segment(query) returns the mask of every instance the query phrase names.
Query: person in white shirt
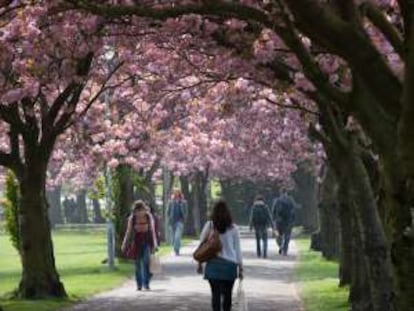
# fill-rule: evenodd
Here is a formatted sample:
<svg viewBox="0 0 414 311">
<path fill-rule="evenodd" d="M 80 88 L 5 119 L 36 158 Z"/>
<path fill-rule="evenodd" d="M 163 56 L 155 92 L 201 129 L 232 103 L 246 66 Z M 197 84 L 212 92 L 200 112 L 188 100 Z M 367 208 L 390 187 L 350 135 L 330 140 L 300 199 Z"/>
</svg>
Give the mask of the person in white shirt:
<svg viewBox="0 0 414 311">
<path fill-rule="evenodd" d="M 204 273 L 204 278 L 209 281 L 212 293 L 212 307 L 213 311 L 230 311 L 232 304 L 232 293 L 235 281 L 238 276 L 241 280 L 243 277 L 243 266 L 242 253 L 240 243 L 240 236 L 238 228 L 233 222 L 230 211 L 225 201 L 221 200 L 214 205 L 211 217 L 211 220 L 206 223 L 201 233 L 200 241 L 205 241 L 213 230 L 219 231 L 222 249 L 218 256 L 207 262 Z M 202 274 L 203 270 L 202 264 L 199 264 L 198 272 Z"/>
</svg>

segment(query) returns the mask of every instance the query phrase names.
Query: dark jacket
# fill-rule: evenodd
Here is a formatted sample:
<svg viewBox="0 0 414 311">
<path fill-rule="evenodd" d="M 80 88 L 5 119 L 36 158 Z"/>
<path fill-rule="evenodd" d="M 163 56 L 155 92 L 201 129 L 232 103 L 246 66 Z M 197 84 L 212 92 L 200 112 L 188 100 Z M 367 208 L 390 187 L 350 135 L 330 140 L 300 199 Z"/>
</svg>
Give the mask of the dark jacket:
<svg viewBox="0 0 414 311">
<path fill-rule="evenodd" d="M 260 200 L 256 201 L 255 201 L 251 209 L 250 214 L 249 224 L 250 228 L 257 227 L 273 227 L 273 222 L 271 214 L 269 208 L 265 203 L 264 201 Z"/>
</svg>

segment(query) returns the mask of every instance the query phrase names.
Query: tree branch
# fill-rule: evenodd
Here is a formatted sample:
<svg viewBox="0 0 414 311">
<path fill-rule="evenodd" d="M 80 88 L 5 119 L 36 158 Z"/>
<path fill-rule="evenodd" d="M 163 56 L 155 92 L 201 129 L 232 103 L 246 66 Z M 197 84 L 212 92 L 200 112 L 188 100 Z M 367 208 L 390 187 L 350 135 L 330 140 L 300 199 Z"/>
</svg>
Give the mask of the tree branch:
<svg viewBox="0 0 414 311">
<path fill-rule="evenodd" d="M 362 13 L 366 15 L 371 22 L 380 30 L 387 39 L 394 49 L 397 54 L 403 59 L 405 54 L 404 47 L 404 42 L 402 36 L 396 27 L 393 26 L 388 20 L 385 14 L 377 7 L 373 3 L 369 2 L 364 2 L 361 6 Z"/>
<path fill-rule="evenodd" d="M 75 0 L 64 0 L 68 5 L 68 9 L 82 9 L 94 14 L 114 18 L 126 16 L 137 16 L 163 20 L 190 14 L 212 15 L 224 18 L 236 18 L 244 20 L 253 20 L 258 21 L 269 26 L 272 24 L 269 20 L 267 14 L 260 10 L 252 7 L 233 2 L 211 1 L 205 1 L 201 4 L 192 4 L 168 7 L 156 9 L 140 5 L 127 5 L 95 4 L 91 1 Z"/>
<path fill-rule="evenodd" d="M 389 114 L 395 118 L 399 116 L 401 109 L 400 101 L 402 89 L 402 83 L 393 72 L 384 59 L 382 54 L 378 51 L 369 38 L 360 28 L 350 23 L 343 20 L 325 4 L 321 3 L 316 0 L 284 0 L 295 17 L 295 22 L 299 29 L 317 43 L 327 48 L 332 52 L 344 58 L 350 65 L 364 80 L 367 86 L 380 104 Z"/>
</svg>

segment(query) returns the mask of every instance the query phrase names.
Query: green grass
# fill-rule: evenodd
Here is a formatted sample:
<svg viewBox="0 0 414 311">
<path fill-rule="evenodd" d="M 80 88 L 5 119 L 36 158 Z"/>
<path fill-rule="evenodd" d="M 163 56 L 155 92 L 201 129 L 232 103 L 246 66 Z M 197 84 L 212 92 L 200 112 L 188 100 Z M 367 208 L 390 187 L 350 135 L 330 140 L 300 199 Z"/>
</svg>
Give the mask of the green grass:
<svg viewBox="0 0 414 311">
<path fill-rule="evenodd" d="M 348 304 L 348 288 L 339 288 L 338 271 L 338 263 L 324 260 L 318 252 L 311 251 L 309 245 L 309 239 L 303 239 L 295 240 L 299 248 L 299 260 L 295 272 L 295 276 L 300 286 L 300 294 L 306 311 L 346 311 L 349 309 Z"/>
<path fill-rule="evenodd" d="M 87 231 L 62 231 L 54 232 L 53 237 L 54 242 L 57 267 L 69 296 L 69 300 L 32 301 L 8 300 L 7 298 L 12 291 L 16 288 L 20 278 L 21 270 L 19 258 L 16 252 L 12 247 L 7 236 L 0 234 L 0 298 L 0 305 L 5 307 L 5 311 L 27 311 L 31 310 L 42 311 L 52 311 L 66 305 L 85 298 L 99 292 L 111 289 L 123 283 L 133 272 L 133 265 L 128 262 L 118 262 L 116 271 L 111 271 L 101 262 L 106 256 L 106 244 L 105 231 L 89 230 Z M 168 253 L 171 248 L 163 246 L 160 251 L 161 255 Z"/>
</svg>

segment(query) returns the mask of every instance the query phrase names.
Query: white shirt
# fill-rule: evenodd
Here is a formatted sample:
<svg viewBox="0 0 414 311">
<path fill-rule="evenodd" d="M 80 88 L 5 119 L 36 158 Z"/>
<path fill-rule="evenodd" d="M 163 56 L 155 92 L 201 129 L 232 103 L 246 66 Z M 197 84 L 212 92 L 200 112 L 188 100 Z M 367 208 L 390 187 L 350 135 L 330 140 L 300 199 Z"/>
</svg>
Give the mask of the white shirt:
<svg viewBox="0 0 414 311">
<path fill-rule="evenodd" d="M 222 246 L 222 251 L 217 255 L 222 258 L 233 262 L 242 266 L 242 253 L 240 243 L 240 234 L 237 226 L 234 225 L 224 233 L 220 235 L 220 239 Z M 211 221 L 207 221 L 201 233 L 200 237 L 200 241 L 204 241 L 208 236 L 212 230 L 213 226 Z"/>
</svg>

